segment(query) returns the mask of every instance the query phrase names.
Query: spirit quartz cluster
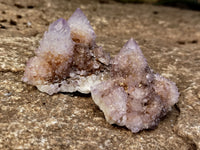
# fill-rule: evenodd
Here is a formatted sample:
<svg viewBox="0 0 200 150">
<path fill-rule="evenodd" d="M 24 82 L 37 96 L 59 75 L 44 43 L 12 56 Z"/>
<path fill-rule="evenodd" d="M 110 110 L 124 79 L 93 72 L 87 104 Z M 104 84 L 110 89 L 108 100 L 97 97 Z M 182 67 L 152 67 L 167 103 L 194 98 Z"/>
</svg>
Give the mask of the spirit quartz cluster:
<svg viewBox="0 0 200 150">
<path fill-rule="evenodd" d="M 174 83 L 154 72 L 148 65 L 137 43 L 131 38 L 114 58 L 111 58 L 109 54 L 103 51 L 102 47 L 98 46 L 95 42 L 96 36 L 88 20 L 79 7 L 67 21 L 61 18 L 51 24 L 40 43 L 39 47 L 35 52 L 35 56 L 29 60 L 25 69 L 24 76 L 22 80 L 27 83 L 36 86 L 40 91 L 45 92 L 51 95 L 60 92 L 73 92 L 78 91 L 82 93 L 91 93 L 93 100 L 103 112 L 107 121 L 111 124 L 116 124 L 120 126 L 125 126 L 133 132 L 135 133 L 140 131 L 140 130 L 152 128 L 158 125 L 160 118 L 166 115 L 173 105 L 178 102 L 179 93 L 175 83 Z"/>
</svg>

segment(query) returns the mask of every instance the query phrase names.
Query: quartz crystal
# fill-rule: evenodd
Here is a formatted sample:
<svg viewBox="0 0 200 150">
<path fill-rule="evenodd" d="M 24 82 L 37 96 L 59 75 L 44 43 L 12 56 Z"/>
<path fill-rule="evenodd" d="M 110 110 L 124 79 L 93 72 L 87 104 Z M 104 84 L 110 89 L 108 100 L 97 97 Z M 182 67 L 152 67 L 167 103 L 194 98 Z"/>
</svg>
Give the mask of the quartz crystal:
<svg viewBox="0 0 200 150">
<path fill-rule="evenodd" d="M 166 115 L 167 112 L 171 110 L 171 106 L 177 103 L 179 94 L 177 88 L 174 83 L 157 74 L 154 74 L 148 65 L 139 47 L 133 39 L 130 39 L 121 50 L 118 55 L 115 56 L 111 62 L 110 79 L 104 81 L 92 87 L 91 93 L 94 101 L 100 108 L 104 112 L 106 120 L 111 124 L 116 124 L 120 126 L 125 126 L 133 132 L 135 133 L 143 129 L 147 129 L 155 127 L 159 122 L 160 118 Z"/>
<path fill-rule="evenodd" d="M 107 121 L 111 124 L 116 124 L 120 126 L 125 126 L 133 132 L 135 133 L 141 130 L 156 127 L 162 117 L 166 115 L 173 105 L 178 102 L 179 93 L 176 84 L 159 75 L 154 73 L 152 69 L 149 67 L 145 58 L 136 42 L 131 38 L 114 58 L 110 58 L 109 54 L 103 51 L 102 47 L 98 46 L 95 42 L 96 35 L 88 20 L 81 10 L 78 8 L 67 21 L 61 18 L 51 24 L 40 43 L 39 47 L 35 52 L 35 56 L 28 61 L 25 70 L 24 76 L 22 80 L 27 83 L 36 86 L 40 91 L 45 92 L 51 95 L 60 92 L 73 92 L 78 91 L 82 93 L 91 93 L 93 100 L 103 112 Z"/>
<path fill-rule="evenodd" d="M 107 77 L 107 73 L 110 62 L 110 58 L 109 54 L 105 53 L 101 47 L 96 45 L 95 40 L 96 36 L 88 20 L 81 10 L 78 8 L 71 17 L 67 21 L 61 18 L 56 21 L 50 25 L 48 31 L 45 33 L 43 38 L 40 42 L 40 46 L 35 52 L 36 56 L 28 61 L 23 79 L 23 81 L 36 86 L 40 91 L 45 92 L 51 95 L 58 92 L 73 92 L 78 91 L 84 93 L 90 93 L 91 86 L 99 83 Z"/>
</svg>

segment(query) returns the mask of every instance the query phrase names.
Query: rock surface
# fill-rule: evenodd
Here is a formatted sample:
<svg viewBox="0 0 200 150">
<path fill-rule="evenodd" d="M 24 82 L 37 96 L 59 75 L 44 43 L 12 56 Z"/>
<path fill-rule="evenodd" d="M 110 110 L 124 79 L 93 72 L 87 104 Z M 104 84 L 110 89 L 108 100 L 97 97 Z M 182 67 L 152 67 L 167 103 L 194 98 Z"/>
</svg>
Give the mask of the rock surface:
<svg viewBox="0 0 200 150">
<path fill-rule="evenodd" d="M 97 1 L 80 1 L 76 0 L 70 2 L 62 0 L 58 1 L 48 0 L 34 1 L 10 0 L 6 1 L 0 0 L 1 13 L 0 18 L 0 84 L 0 149 L 184 149 L 200 149 L 200 128 L 199 124 L 200 120 L 200 85 L 200 67 L 200 40 L 200 23 L 199 12 L 158 6 L 129 4 L 123 5 L 119 3 L 111 2 L 105 4 L 101 4 Z M 49 23 L 61 17 L 67 19 L 77 7 L 80 7 L 88 17 L 97 35 L 97 41 L 98 45 L 102 45 L 106 51 L 116 54 L 127 40 L 131 37 L 137 40 L 150 66 L 157 72 L 175 82 L 179 89 L 180 94 L 179 103 L 172 110 L 170 114 L 166 116 L 155 130 L 145 131 L 135 134 L 124 128 L 113 126 L 105 122 L 104 116 L 89 96 L 57 94 L 52 96 L 39 92 L 36 88 L 25 84 L 21 82 L 26 61 L 35 54 L 32 53 L 38 45 L 43 33 L 48 27 Z M 155 11 L 159 12 L 156 14 L 152 13 Z"/>
</svg>

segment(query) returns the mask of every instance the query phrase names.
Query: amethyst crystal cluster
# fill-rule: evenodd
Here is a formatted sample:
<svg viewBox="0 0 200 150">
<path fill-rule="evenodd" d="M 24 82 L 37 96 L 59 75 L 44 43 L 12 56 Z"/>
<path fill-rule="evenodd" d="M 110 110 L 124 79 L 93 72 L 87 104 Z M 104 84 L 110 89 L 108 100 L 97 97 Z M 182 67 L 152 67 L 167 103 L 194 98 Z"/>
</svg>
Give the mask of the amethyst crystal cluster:
<svg viewBox="0 0 200 150">
<path fill-rule="evenodd" d="M 95 85 L 99 83 L 107 77 L 107 71 L 109 67 L 110 63 L 110 59 L 109 54 L 104 53 L 101 46 L 100 47 L 95 44 L 95 40 L 96 36 L 86 17 L 80 9 L 77 9 L 67 22 L 63 18 L 59 19 L 50 25 L 48 31 L 45 33 L 43 38 L 40 42 L 40 47 L 35 51 L 36 56 L 30 59 L 25 70 L 25 74 L 23 78 L 23 81 L 36 86 L 40 91 L 45 92 L 51 95 L 58 92 L 73 92 L 78 91 L 84 93 L 90 93 L 91 86 Z"/>
<path fill-rule="evenodd" d="M 40 91 L 45 92 L 51 95 L 58 92 L 73 92 L 78 91 L 82 93 L 91 93 L 92 97 L 94 101 L 104 113 L 106 120 L 111 124 L 116 124 L 120 126 L 125 126 L 133 132 L 135 133 L 141 130 L 151 128 L 157 125 L 162 117 L 166 115 L 173 105 L 178 102 L 178 98 L 179 94 L 176 85 L 158 74 L 153 73 L 153 71 L 148 65 L 137 43 L 131 38 L 114 58 L 110 58 L 110 55 L 104 52 L 100 46 L 96 45 L 95 40 L 96 36 L 86 17 L 80 9 L 77 9 L 67 22 L 63 19 L 59 19 L 50 25 L 48 30 L 41 41 L 39 47 L 35 52 L 35 56 L 28 61 L 24 74 L 23 81 L 36 86 Z"/>
</svg>

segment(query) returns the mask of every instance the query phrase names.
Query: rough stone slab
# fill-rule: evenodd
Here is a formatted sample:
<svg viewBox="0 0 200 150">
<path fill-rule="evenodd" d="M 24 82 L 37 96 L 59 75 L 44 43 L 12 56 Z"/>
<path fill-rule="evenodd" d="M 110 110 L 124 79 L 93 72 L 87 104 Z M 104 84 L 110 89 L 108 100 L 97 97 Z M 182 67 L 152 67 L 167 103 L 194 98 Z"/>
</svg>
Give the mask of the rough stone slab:
<svg viewBox="0 0 200 150">
<path fill-rule="evenodd" d="M 0 40 L 0 46 L 1 44 L 0 51 L 0 71 L 5 72 L 11 71 L 13 72 L 24 71 L 25 64 L 29 57 L 33 55 L 33 51 L 37 45 L 38 44 L 36 44 L 39 39 L 34 37 L 30 38 L 22 37 L 5 37 Z"/>
<path fill-rule="evenodd" d="M 111 2 L 107 4 L 101 4 L 97 1 L 81 1 L 77 0 L 69 2 L 64 0 L 56 1 L 42 0 L 32 4 L 25 3 L 21 0 L 16 1 L 25 8 L 18 8 L 12 0 L 5 1 L 0 0 L 0 20 L 7 19 L 7 22 L 0 22 L 6 29 L 0 28 L 0 117 L 0 149 L 89 149 L 186 149 L 200 149 L 200 127 L 199 129 L 200 99 L 199 75 L 200 69 L 200 28 L 199 24 L 200 20 L 198 12 L 167 7 L 163 7 L 147 5 L 129 4 L 123 5 L 119 3 Z M 62 94 L 62 93 L 50 96 L 40 92 L 35 88 L 21 82 L 25 61 L 33 55 L 33 50 L 38 46 L 38 42 L 49 23 L 61 17 L 67 19 L 69 15 L 79 6 L 88 17 L 97 35 L 97 40 L 100 45 L 104 46 L 105 50 L 115 54 L 119 51 L 123 44 L 131 37 L 137 40 L 150 66 L 157 72 L 177 83 L 181 96 L 177 108 L 173 108 L 172 112 L 163 119 L 156 130 L 144 131 L 137 134 L 133 134 L 125 128 L 109 125 L 105 120 L 103 114 L 94 103 L 90 97 L 77 95 Z M 9 23 L 11 19 L 17 22 L 16 26 Z M 27 22 L 31 22 L 31 27 L 27 26 Z M 27 8 L 28 5 L 33 5 L 33 8 Z M 22 15 L 21 19 L 17 18 L 17 15 Z M 157 10 L 158 14 L 152 12 Z"/>
</svg>

